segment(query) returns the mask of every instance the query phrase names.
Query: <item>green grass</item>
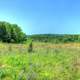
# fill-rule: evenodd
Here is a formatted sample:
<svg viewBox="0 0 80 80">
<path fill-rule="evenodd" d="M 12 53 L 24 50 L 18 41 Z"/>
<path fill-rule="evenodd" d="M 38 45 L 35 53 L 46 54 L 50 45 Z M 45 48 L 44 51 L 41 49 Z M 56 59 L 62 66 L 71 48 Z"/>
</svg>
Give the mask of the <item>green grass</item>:
<svg viewBox="0 0 80 80">
<path fill-rule="evenodd" d="M 52 44 L 48 45 L 50 44 L 42 44 L 43 47 L 41 47 L 41 43 L 39 48 L 39 45 L 35 45 L 38 47 L 34 47 L 34 51 L 32 53 L 28 53 L 27 51 L 27 47 L 25 45 L 21 45 L 20 47 L 20 45 L 12 44 L 9 45 L 5 44 L 0 44 L 1 48 L 0 46 L 0 53 L 1 51 L 0 58 L 0 80 L 80 80 L 80 48 L 75 47 L 75 48 L 58 47 L 53 48 L 49 47 L 50 48 L 46 47 L 51 45 Z M 62 45 L 64 45 L 63 43 Z M 53 45 L 54 46 L 54 43 Z"/>
</svg>

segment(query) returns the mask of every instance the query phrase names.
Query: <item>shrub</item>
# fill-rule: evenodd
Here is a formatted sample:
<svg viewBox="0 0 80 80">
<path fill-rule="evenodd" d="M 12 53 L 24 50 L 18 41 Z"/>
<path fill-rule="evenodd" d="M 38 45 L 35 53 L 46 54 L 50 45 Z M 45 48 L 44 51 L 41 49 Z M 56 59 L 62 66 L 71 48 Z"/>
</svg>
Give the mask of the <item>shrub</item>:
<svg viewBox="0 0 80 80">
<path fill-rule="evenodd" d="M 30 39 L 28 42 L 28 52 L 32 52 L 33 50 L 33 41 Z"/>
</svg>

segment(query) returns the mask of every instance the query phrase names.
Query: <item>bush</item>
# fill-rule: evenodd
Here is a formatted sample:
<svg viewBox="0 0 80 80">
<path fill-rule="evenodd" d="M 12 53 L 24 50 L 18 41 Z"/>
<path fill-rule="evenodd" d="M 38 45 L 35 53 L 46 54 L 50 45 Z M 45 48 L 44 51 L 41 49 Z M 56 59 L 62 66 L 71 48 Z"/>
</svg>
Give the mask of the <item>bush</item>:
<svg viewBox="0 0 80 80">
<path fill-rule="evenodd" d="M 33 50 L 33 41 L 30 39 L 28 42 L 28 52 L 32 52 Z"/>
</svg>

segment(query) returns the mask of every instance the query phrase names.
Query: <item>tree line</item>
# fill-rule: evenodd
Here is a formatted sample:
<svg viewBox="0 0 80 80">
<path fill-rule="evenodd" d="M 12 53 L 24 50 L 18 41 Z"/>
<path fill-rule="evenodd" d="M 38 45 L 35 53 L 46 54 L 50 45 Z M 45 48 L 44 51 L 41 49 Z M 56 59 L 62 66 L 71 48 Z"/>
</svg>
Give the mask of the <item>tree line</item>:
<svg viewBox="0 0 80 80">
<path fill-rule="evenodd" d="M 59 43 L 63 43 L 76 42 L 80 42 L 80 35 L 75 35 L 71 34 L 73 35 L 69 34 L 39 34 L 37 35 L 29 35 L 28 37 L 32 39 L 34 40 L 32 41 L 39 42 L 46 42 Z"/>
<path fill-rule="evenodd" d="M 11 24 L 7 22 L 1 21 L 0 22 L 0 41 L 4 42 L 13 43 L 21 43 L 25 41 L 26 41 L 26 35 L 22 30 L 17 24 Z"/>
</svg>

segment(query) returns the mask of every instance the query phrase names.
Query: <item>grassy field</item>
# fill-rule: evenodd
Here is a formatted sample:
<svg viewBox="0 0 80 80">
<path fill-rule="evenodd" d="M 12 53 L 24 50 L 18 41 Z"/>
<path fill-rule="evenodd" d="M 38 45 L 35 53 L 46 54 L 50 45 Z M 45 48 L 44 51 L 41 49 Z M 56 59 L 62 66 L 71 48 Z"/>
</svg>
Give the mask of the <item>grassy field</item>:
<svg viewBox="0 0 80 80">
<path fill-rule="evenodd" d="M 32 53 L 28 53 L 27 48 L 28 48 L 27 44 L 23 45 L 25 44 L 6 44 L 0 43 L 0 80 L 80 80 L 80 44 L 78 43 L 61 44 L 42 43 L 34 43 L 33 46 L 33 51 Z"/>
</svg>

